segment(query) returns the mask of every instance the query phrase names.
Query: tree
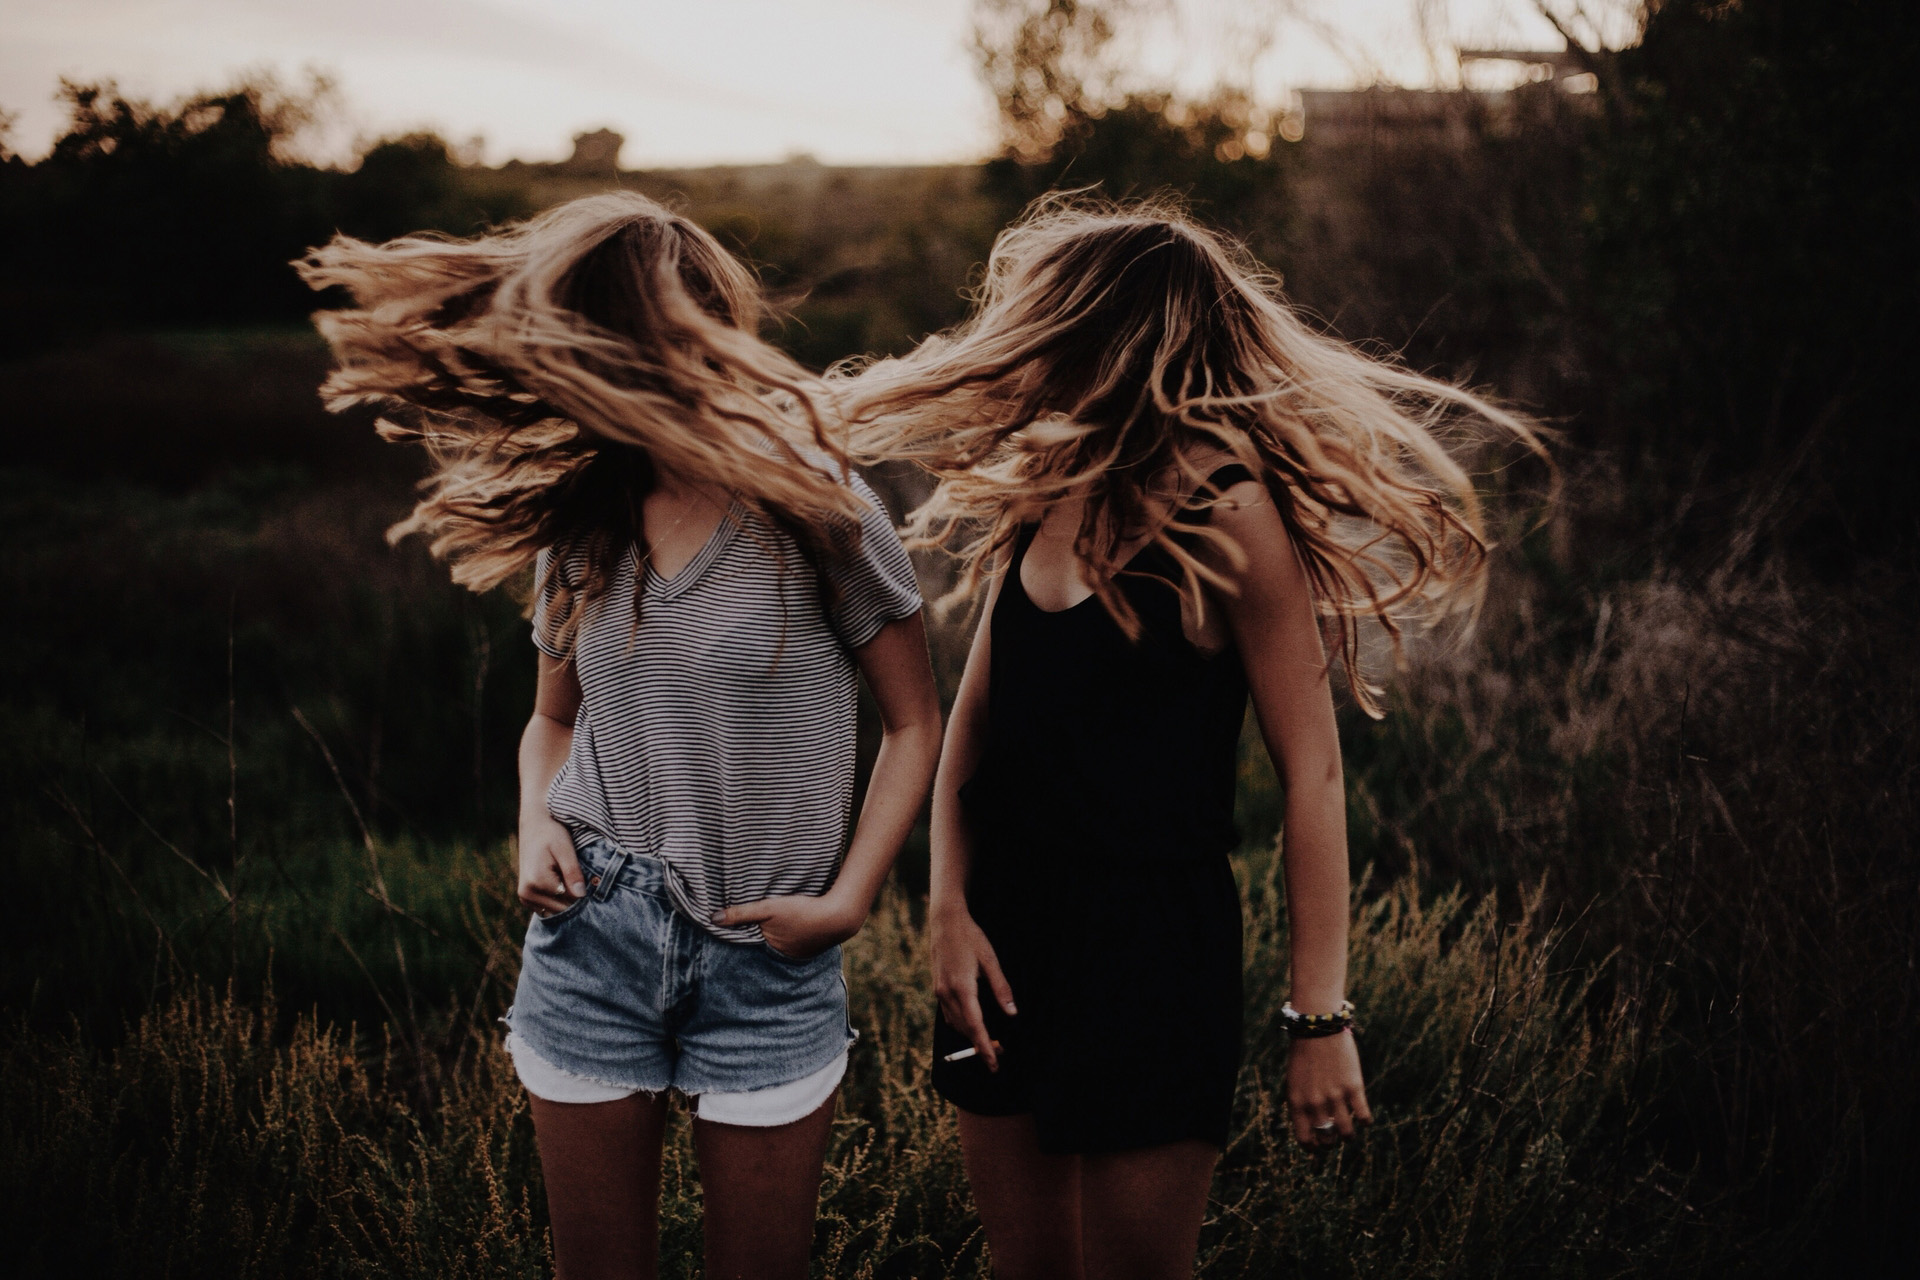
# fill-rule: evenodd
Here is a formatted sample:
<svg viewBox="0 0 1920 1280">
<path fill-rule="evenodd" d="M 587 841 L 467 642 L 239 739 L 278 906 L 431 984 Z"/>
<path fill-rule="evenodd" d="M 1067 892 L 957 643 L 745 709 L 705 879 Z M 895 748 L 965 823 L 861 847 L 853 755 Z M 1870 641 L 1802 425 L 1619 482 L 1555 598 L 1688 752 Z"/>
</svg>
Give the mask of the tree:
<svg viewBox="0 0 1920 1280">
<path fill-rule="evenodd" d="M 1200 213 L 1269 244 L 1283 217 L 1281 172 L 1275 145 L 1281 127 L 1277 112 L 1263 108 L 1245 91 L 1223 87 L 1201 100 L 1185 99 L 1169 91 L 1129 87 L 1113 45 L 1123 26 L 1163 7 L 1150 0 L 978 0 L 973 44 L 980 72 L 999 105 L 1004 148 L 987 167 L 986 185 L 1010 215 L 1038 195 L 1058 188 L 1091 187 L 1114 199 L 1177 192 Z"/>
<path fill-rule="evenodd" d="M 1643 40 L 1618 56 L 1625 117 L 1594 140 L 1587 226 L 1597 344 L 1628 459 L 1667 473 L 1696 468 L 1749 500 L 1772 503 L 1775 533 L 1789 542 L 1834 553 L 1873 552 L 1888 538 L 1916 534 L 1909 494 L 1920 480 L 1904 369 L 1920 333 L 1915 304 L 1920 278 L 1920 174 L 1920 95 L 1909 63 L 1920 42 L 1920 9 L 1901 0 L 1657 0 L 1648 5 Z"/>
</svg>

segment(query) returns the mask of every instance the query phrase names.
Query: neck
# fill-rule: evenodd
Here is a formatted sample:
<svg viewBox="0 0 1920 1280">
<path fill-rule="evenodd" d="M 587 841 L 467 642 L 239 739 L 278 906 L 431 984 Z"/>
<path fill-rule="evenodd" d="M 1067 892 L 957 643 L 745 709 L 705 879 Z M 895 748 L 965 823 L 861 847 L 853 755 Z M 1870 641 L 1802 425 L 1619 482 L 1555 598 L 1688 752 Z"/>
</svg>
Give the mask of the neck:
<svg viewBox="0 0 1920 1280">
<path fill-rule="evenodd" d="M 725 511 L 732 496 L 725 490 L 709 482 L 697 482 L 663 468 L 656 468 L 650 497 L 663 500 L 672 505 L 711 505 Z"/>
</svg>

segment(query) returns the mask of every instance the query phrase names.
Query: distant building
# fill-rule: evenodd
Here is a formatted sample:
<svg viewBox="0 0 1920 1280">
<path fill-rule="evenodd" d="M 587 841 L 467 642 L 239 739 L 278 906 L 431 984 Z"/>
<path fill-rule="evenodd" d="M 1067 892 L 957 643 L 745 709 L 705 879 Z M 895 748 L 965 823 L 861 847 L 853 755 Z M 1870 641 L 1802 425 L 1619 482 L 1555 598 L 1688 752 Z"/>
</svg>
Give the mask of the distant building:
<svg viewBox="0 0 1920 1280">
<path fill-rule="evenodd" d="M 619 171 L 619 154 L 624 144 L 624 135 L 606 128 L 575 135 L 573 139 L 573 153 L 564 166 L 568 170 L 584 174 L 611 175 Z"/>
<path fill-rule="evenodd" d="M 1426 144 L 1465 145 L 1479 128 L 1502 134 L 1515 126 L 1528 100 L 1558 95 L 1589 110 L 1597 106 L 1592 75 L 1585 73 L 1577 55 L 1567 51 L 1538 51 L 1462 49 L 1458 52 L 1461 63 L 1498 61 L 1523 64 L 1529 71 L 1528 82 L 1513 89 L 1487 90 L 1464 89 L 1427 90 L 1381 87 L 1352 90 L 1308 90 L 1301 93 L 1304 135 L 1311 144 L 1337 147 L 1405 141 Z"/>
</svg>

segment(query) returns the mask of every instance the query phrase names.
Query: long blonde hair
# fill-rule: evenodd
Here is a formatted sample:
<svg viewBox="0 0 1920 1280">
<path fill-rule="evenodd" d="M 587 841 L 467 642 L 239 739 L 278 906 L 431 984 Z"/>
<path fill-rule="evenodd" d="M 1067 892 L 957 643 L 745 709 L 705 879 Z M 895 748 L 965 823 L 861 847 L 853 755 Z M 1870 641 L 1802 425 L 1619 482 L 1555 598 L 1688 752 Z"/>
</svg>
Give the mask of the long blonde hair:
<svg viewBox="0 0 1920 1280">
<path fill-rule="evenodd" d="M 315 315 L 338 360 L 321 391 L 332 410 L 369 402 L 383 408 L 382 436 L 424 444 L 434 464 L 420 501 L 388 538 L 423 532 L 458 582 L 482 592 L 506 581 L 552 547 L 554 642 L 564 650 L 631 544 L 645 553 L 639 506 L 661 468 L 691 483 L 721 487 L 792 535 L 816 569 L 857 535 L 860 500 L 844 485 L 845 445 L 823 410 L 820 382 L 756 335 L 766 306 L 753 275 L 697 224 L 634 192 L 606 192 L 565 203 L 523 224 L 465 241 L 419 234 L 376 245 L 340 236 L 295 264 L 312 288 L 343 287 L 356 306 Z M 577 553 L 584 555 L 585 573 L 572 582 L 560 570 Z"/>
<path fill-rule="evenodd" d="M 1358 704 L 1377 716 L 1378 692 L 1360 672 L 1360 620 L 1377 618 L 1398 653 L 1404 624 L 1477 604 L 1484 589 L 1487 544 L 1474 485 L 1444 443 L 1478 425 L 1540 451 L 1528 424 L 1468 390 L 1412 372 L 1309 330 L 1244 250 L 1163 202 L 1115 205 L 1055 194 L 1040 201 L 996 240 L 971 318 L 904 357 L 834 371 L 859 458 L 910 458 L 932 473 L 937 486 L 908 522 L 912 542 L 952 550 L 964 569 L 947 602 L 971 598 L 1018 531 L 1064 499 L 1085 500 L 1074 550 L 1087 563 L 1101 602 L 1129 635 L 1138 635 L 1139 619 L 1115 583 L 1120 548 L 1148 534 L 1182 569 L 1181 589 L 1196 609 L 1204 607 L 1204 585 L 1232 589 L 1220 559 L 1238 568 L 1245 556 L 1224 534 L 1198 529 L 1217 554 L 1198 555 L 1173 537 L 1172 509 L 1187 495 L 1216 502 L 1205 475 L 1229 458 L 1246 466 L 1267 487 L 1301 557 L 1328 640 Z"/>
</svg>

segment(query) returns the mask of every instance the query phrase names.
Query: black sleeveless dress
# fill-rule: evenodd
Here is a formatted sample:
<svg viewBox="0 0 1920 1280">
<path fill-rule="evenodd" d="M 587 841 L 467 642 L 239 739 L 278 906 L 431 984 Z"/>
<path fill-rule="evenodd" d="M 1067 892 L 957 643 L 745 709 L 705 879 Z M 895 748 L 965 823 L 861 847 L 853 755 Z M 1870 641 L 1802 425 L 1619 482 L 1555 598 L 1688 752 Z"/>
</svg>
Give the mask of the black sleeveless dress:
<svg viewBox="0 0 1920 1280">
<path fill-rule="evenodd" d="M 1032 1114 L 1043 1150 L 1090 1155 L 1197 1138 L 1225 1148 L 1240 1051 L 1242 1010 L 1240 904 L 1227 857 L 1238 841 L 1233 822 L 1238 737 L 1248 696 L 1238 650 L 1205 657 L 1186 639 L 1181 626 L 1177 567 L 1164 550 L 1149 544 L 1115 581 L 1140 616 L 1144 634 L 1130 642 L 1095 596 L 1056 613 L 1038 609 L 1021 586 L 1020 570 L 1034 530 L 1022 531 L 992 616 L 988 727 L 980 765 L 959 793 L 971 833 L 970 912 L 993 944 L 1020 1012 L 1008 1018 L 981 984 L 989 1033 L 1002 1044 L 1000 1071 L 992 1073 L 979 1058 L 945 1062 L 969 1042 L 936 1015 L 933 1084 L 961 1109 L 984 1115 Z M 1217 493 L 1251 476 L 1235 465 L 1208 478 Z M 1187 510 L 1175 522 L 1197 525 L 1206 513 Z"/>
</svg>

